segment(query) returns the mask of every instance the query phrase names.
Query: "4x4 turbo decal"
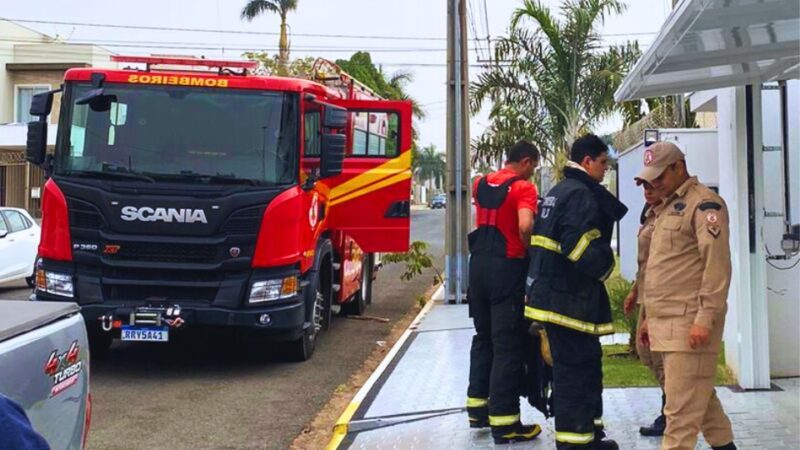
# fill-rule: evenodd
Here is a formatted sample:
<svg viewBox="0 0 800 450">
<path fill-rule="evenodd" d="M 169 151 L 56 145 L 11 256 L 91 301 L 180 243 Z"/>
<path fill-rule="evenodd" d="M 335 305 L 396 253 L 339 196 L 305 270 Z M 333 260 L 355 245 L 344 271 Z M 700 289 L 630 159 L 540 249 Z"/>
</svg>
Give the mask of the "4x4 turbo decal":
<svg viewBox="0 0 800 450">
<path fill-rule="evenodd" d="M 78 377 L 82 369 L 82 362 L 79 358 L 80 349 L 77 340 L 73 341 L 68 350 L 59 354 L 57 349 L 51 352 L 44 366 L 44 373 L 53 379 L 53 386 L 50 393 L 51 398 L 55 396 L 77 383 Z"/>
</svg>

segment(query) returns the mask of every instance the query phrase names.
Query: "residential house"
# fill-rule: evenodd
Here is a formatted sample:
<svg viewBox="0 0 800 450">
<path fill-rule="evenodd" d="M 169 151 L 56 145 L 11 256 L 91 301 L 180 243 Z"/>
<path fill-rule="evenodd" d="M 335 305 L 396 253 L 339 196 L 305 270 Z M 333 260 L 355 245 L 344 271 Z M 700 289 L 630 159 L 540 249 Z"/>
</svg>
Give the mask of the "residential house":
<svg viewBox="0 0 800 450">
<path fill-rule="evenodd" d="M 77 67 L 116 67 L 110 60 L 111 52 L 96 45 L 68 44 L 10 21 L 0 18 L 0 105 L 0 205 L 26 208 L 34 215 L 39 215 L 39 192 L 44 180 L 44 173 L 38 168 L 25 162 L 25 148 L 28 122 L 32 120 L 29 111 L 30 101 L 35 94 L 57 88 L 61 85 L 65 70 Z M 60 95 L 56 95 L 51 116 L 48 140 L 50 146 L 54 145 L 60 105 Z"/>
</svg>

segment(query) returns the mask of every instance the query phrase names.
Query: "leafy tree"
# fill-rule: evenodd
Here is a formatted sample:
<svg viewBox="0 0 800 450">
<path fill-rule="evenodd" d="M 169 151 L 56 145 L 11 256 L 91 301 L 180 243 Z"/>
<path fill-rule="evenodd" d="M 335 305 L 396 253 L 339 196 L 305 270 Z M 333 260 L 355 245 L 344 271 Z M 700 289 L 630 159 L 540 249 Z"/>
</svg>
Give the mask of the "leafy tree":
<svg viewBox="0 0 800 450">
<path fill-rule="evenodd" d="M 313 74 L 312 70 L 315 59 L 314 57 L 299 58 L 292 61 L 284 68 L 280 68 L 280 55 L 271 55 L 267 52 L 246 52 L 242 55 L 247 59 L 259 62 L 259 70 L 268 75 L 278 75 L 301 78 L 312 78 Z"/>
<path fill-rule="evenodd" d="M 559 19 L 539 1 L 524 0 L 522 6 L 514 11 L 511 19 L 509 36 L 500 39 L 495 50 L 498 64 L 480 75 L 471 88 L 471 105 L 473 112 L 479 111 L 485 103 L 491 102 L 490 117 L 492 124 L 473 144 L 476 160 L 493 160 L 517 139 L 524 138 L 536 144 L 546 161 L 557 166 L 565 161 L 569 145 L 574 139 L 587 132 L 601 119 L 619 108 L 612 96 L 640 53 L 636 42 L 604 48 L 598 29 L 608 15 L 621 13 L 625 7 L 619 0 L 567 0 L 562 4 Z"/>
<path fill-rule="evenodd" d="M 441 189 L 442 187 L 446 171 L 446 165 L 444 155 L 436 150 L 436 147 L 431 144 L 412 154 L 412 169 L 420 181 L 424 182 L 431 181 L 437 189 Z"/>
<path fill-rule="evenodd" d="M 264 13 L 274 13 L 279 15 L 281 21 L 280 28 L 278 65 L 279 69 L 277 74 L 282 75 L 288 75 L 288 70 L 287 68 L 289 59 L 290 47 L 287 30 L 287 17 L 288 13 L 297 9 L 297 0 L 249 0 L 241 12 L 241 18 L 250 21 Z"/>
<path fill-rule="evenodd" d="M 413 73 L 406 71 L 398 71 L 391 74 L 385 73 L 381 67 L 375 65 L 372 61 L 370 53 L 361 51 L 353 54 L 349 60 L 339 59 L 335 63 L 357 80 L 367 86 L 383 98 L 394 100 L 411 100 L 414 116 L 420 119 L 425 118 L 426 114 L 419 102 L 408 94 L 407 87 L 414 79 Z"/>
</svg>

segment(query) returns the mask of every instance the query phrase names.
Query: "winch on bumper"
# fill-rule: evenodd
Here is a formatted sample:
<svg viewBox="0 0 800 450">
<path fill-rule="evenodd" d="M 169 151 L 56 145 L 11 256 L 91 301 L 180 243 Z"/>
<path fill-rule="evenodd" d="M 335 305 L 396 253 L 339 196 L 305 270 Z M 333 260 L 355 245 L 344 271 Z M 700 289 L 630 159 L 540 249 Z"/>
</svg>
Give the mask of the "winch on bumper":
<svg viewBox="0 0 800 450">
<path fill-rule="evenodd" d="M 164 307 L 143 306 L 134 308 L 113 306 L 98 304 L 82 306 L 82 313 L 88 324 L 96 322 L 102 330 L 109 332 L 123 329 L 123 327 L 164 328 L 177 331 L 195 326 L 210 327 L 237 327 L 258 330 L 289 340 L 295 339 L 301 335 L 305 326 L 304 308 L 298 296 L 297 302 L 284 305 L 243 310 L 231 310 L 219 308 L 175 305 Z"/>
</svg>

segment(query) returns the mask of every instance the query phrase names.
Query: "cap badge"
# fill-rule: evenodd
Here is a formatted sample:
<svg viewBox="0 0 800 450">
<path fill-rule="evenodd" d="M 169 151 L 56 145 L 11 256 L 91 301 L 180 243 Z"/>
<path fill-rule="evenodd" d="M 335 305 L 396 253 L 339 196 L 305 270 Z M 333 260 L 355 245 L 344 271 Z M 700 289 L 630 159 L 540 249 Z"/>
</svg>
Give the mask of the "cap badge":
<svg viewBox="0 0 800 450">
<path fill-rule="evenodd" d="M 649 149 L 645 151 L 644 156 L 644 165 L 649 167 L 652 163 L 654 159 L 654 155 L 653 151 Z"/>
</svg>

